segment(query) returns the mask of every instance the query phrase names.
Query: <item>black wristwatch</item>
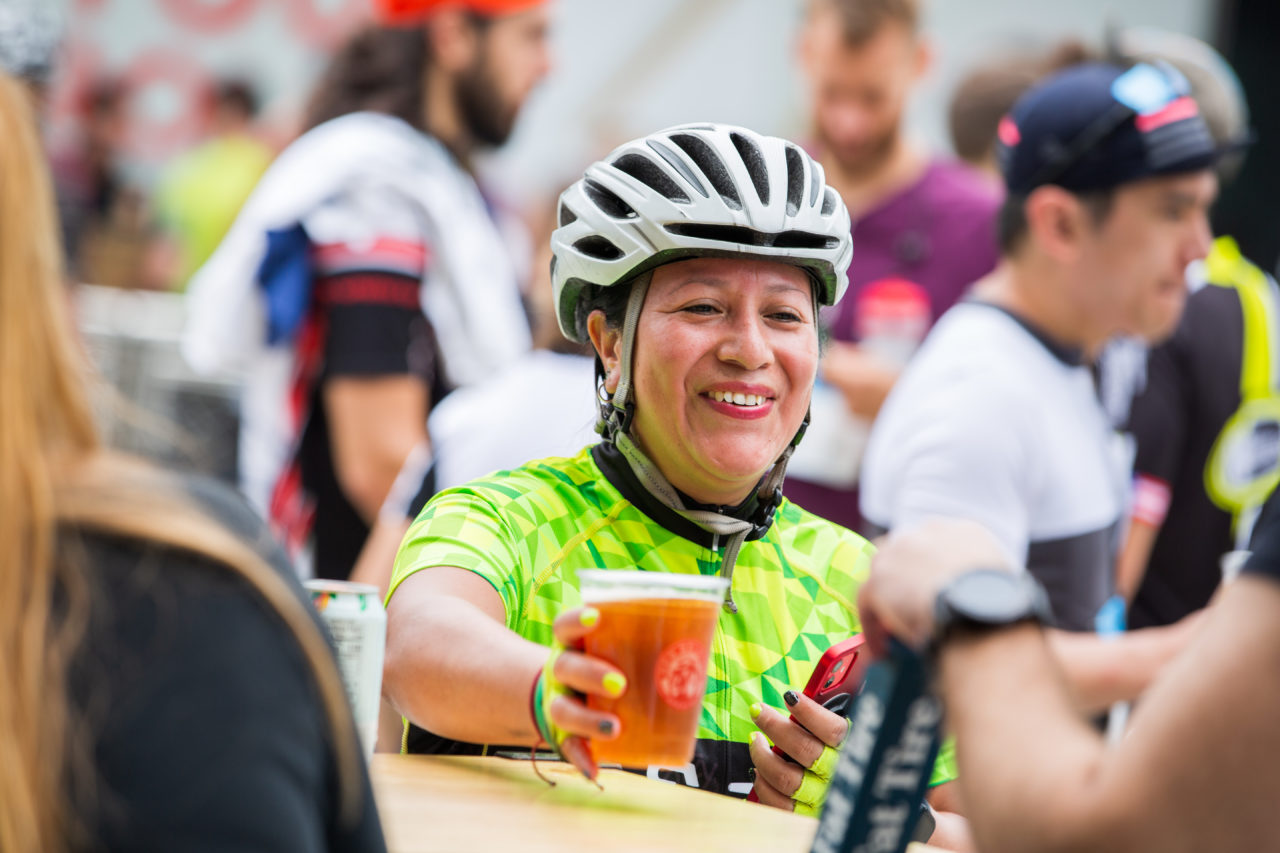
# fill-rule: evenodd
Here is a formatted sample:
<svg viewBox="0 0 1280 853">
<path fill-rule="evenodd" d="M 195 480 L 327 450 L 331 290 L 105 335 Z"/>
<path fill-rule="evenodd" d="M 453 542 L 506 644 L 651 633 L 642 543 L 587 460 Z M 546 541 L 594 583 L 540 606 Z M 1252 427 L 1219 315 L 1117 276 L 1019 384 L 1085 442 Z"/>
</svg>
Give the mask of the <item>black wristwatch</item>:
<svg viewBox="0 0 1280 853">
<path fill-rule="evenodd" d="M 935 603 L 932 651 L 936 654 L 941 644 L 957 632 L 988 631 L 1030 621 L 1043 625 L 1052 623 L 1052 615 L 1047 596 L 1039 582 L 1025 571 L 1016 573 L 1001 569 L 985 568 L 969 571 L 953 579 L 938 593 Z"/>
</svg>

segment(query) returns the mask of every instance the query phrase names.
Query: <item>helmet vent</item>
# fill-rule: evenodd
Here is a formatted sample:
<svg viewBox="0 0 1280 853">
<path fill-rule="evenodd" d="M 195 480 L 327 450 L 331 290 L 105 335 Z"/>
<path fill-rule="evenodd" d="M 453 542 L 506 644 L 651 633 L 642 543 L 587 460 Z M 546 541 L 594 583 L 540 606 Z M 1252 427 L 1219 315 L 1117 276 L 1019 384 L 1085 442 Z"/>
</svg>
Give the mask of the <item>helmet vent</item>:
<svg viewBox="0 0 1280 853">
<path fill-rule="evenodd" d="M 692 134 L 680 133 L 671 135 L 670 140 L 681 148 L 692 159 L 709 181 L 728 207 L 734 210 L 741 210 L 742 206 L 739 195 L 726 166 L 707 142 Z"/>
<path fill-rule="evenodd" d="M 809 162 L 809 168 L 811 179 L 809 206 L 811 207 L 817 204 L 820 191 L 825 187 L 825 179 L 817 162 L 811 159 Z"/>
<path fill-rule="evenodd" d="M 715 242 L 748 245 L 767 248 L 823 250 L 834 248 L 839 242 L 838 238 L 796 230 L 775 233 L 763 232 L 743 226 L 696 223 L 672 223 L 664 226 L 668 232 L 676 235 Z"/>
<path fill-rule="evenodd" d="M 567 205 L 562 203 L 559 208 L 558 219 L 558 226 L 563 227 L 577 221 L 578 217 Z"/>
<path fill-rule="evenodd" d="M 583 185 L 584 191 L 594 204 L 607 215 L 615 219 L 633 219 L 637 217 L 636 211 L 613 192 L 593 180 L 585 179 Z"/>
<path fill-rule="evenodd" d="M 650 139 L 646 144 L 657 153 L 673 168 L 698 192 L 705 198 L 710 194 L 695 174 L 677 154 L 669 148 L 656 140 Z"/>
<path fill-rule="evenodd" d="M 835 211 L 837 204 L 836 192 L 832 188 L 827 187 L 824 194 L 821 212 L 821 216 L 829 216 Z"/>
<path fill-rule="evenodd" d="M 730 133 L 730 139 L 746 167 L 761 203 L 768 206 L 770 199 L 770 187 L 766 163 L 757 145 L 750 138 L 738 133 Z"/>
<path fill-rule="evenodd" d="M 623 155 L 613 162 L 613 166 L 670 200 L 676 202 L 689 203 L 689 197 L 658 165 L 648 158 L 639 154 L 629 153 Z"/>
<path fill-rule="evenodd" d="M 803 200 L 805 173 L 802 155 L 798 149 L 793 146 L 787 146 L 785 150 L 787 169 L 787 215 L 792 216 L 796 215 Z"/>
<path fill-rule="evenodd" d="M 584 255 L 597 260 L 612 261 L 622 258 L 624 253 L 608 239 L 598 235 L 591 235 L 576 241 L 573 245 L 574 249 Z"/>
</svg>

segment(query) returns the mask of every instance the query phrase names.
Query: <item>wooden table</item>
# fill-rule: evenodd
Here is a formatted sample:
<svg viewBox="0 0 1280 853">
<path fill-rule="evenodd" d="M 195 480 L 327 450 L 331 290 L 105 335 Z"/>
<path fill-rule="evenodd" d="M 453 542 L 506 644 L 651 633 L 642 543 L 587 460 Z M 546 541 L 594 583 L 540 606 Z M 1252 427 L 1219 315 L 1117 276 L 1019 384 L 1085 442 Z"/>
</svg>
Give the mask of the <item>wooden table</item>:
<svg viewBox="0 0 1280 853">
<path fill-rule="evenodd" d="M 694 853 L 764 851 L 768 853 L 807 853 L 817 825 L 816 820 L 616 770 L 600 772 L 601 791 L 563 763 L 539 763 L 539 769 L 558 784 L 552 787 L 535 777 L 528 760 L 472 757 L 375 755 L 371 765 L 372 780 L 391 853 L 498 851 L 569 851 Z M 912 853 L 925 853 L 932 848 L 915 844 Z"/>
</svg>

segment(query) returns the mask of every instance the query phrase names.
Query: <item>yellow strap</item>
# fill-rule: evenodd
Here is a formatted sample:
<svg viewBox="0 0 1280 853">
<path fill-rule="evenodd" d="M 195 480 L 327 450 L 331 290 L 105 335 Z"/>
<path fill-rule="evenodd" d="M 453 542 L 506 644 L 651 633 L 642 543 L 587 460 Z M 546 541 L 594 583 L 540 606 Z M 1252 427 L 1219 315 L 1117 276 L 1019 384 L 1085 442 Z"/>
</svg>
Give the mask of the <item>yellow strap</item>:
<svg viewBox="0 0 1280 853">
<path fill-rule="evenodd" d="M 1272 351 L 1273 330 L 1280 328 L 1275 292 L 1265 273 L 1245 258 L 1233 238 L 1223 236 L 1216 239 L 1205 262 L 1209 284 L 1236 289 L 1241 301 L 1243 324 L 1242 362 L 1240 379 L 1241 405 L 1226 423 L 1216 439 L 1204 471 L 1206 493 L 1216 505 L 1233 514 L 1233 530 L 1239 522 L 1243 511 L 1259 505 L 1280 480 L 1280 468 L 1273 468 L 1243 482 L 1233 482 L 1228 473 L 1233 449 L 1250 440 L 1257 422 L 1280 420 L 1280 395 L 1273 376 Z"/>
<path fill-rule="evenodd" d="M 1208 279 L 1211 284 L 1235 288 L 1241 300 L 1244 326 L 1240 389 L 1243 400 L 1255 399 L 1271 395 L 1274 387 L 1270 340 L 1271 314 L 1277 310 L 1265 272 L 1244 258 L 1234 238 L 1224 236 L 1216 239 L 1205 262 Z"/>
</svg>

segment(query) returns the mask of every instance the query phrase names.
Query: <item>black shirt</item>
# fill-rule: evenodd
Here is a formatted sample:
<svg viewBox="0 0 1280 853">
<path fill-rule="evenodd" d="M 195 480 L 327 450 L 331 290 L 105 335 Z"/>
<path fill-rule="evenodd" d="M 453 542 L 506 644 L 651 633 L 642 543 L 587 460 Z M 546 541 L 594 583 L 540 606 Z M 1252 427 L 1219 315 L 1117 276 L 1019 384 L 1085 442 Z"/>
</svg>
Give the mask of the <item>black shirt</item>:
<svg viewBox="0 0 1280 853">
<path fill-rule="evenodd" d="M 94 777 L 87 779 L 83 768 L 69 779 L 69 801 L 86 822 L 93 850 L 229 851 L 385 851 L 367 774 L 363 779 L 363 809 L 355 826 L 338 825 L 338 780 L 328 720 L 300 645 L 277 613 L 233 571 L 183 552 L 110 536 L 64 530 L 59 550 L 81 567 L 89 585 L 90 614 L 85 634 L 71 665 L 68 680 L 73 732 L 91 740 Z M 306 600 L 282 554 L 247 507 L 221 489 L 203 481 L 192 488 L 217 517 L 270 554 L 272 564 Z"/>
<path fill-rule="evenodd" d="M 1243 342 L 1243 316 L 1239 297 L 1234 288 L 1208 285 L 1191 295 L 1175 336 L 1149 353 L 1147 385 L 1133 403 L 1128 428 L 1137 441 L 1135 473 L 1167 483 L 1171 493 L 1170 505 L 1152 551 L 1146 573 L 1129 611 L 1129 625 L 1134 628 L 1169 624 L 1206 605 L 1221 579 L 1220 556 L 1233 548 L 1230 514 L 1214 505 L 1204 489 L 1204 470 L 1215 439 L 1241 402 L 1239 389 Z"/>
<path fill-rule="evenodd" d="M 323 330 L 323 365 L 310 397 L 310 414 L 302 436 L 298 459 L 304 487 L 314 501 L 314 576 L 346 580 L 369 533 L 369 528 L 339 485 L 322 395 L 327 381 L 335 377 L 356 378 L 408 375 L 422 379 L 432 403 L 447 393 L 440 376 L 434 331 L 419 306 L 420 279 L 383 271 L 355 271 L 316 280 L 316 307 Z M 427 412 L 424 408 L 421 419 L 425 429 Z"/>
<path fill-rule="evenodd" d="M 1255 524 L 1250 543 L 1252 553 L 1242 568 L 1243 573 L 1270 576 L 1273 580 L 1280 581 L 1280 496 L 1280 490 L 1276 490 L 1268 499 L 1263 507 Z"/>
</svg>

